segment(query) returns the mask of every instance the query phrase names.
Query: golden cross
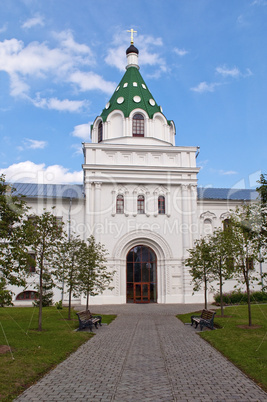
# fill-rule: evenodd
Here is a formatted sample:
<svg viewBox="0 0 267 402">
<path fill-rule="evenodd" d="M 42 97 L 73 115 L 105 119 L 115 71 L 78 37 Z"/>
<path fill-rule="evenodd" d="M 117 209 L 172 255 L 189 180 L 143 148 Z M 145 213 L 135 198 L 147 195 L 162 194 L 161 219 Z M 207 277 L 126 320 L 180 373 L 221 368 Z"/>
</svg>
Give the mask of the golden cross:
<svg viewBox="0 0 267 402">
<path fill-rule="evenodd" d="M 128 30 L 126 31 L 131 33 L 131 44 L 135 43 L 134 42 L 134 39 L 133 34 L 138 32 L 132 29 L 130 30 Z"/>
</svg>

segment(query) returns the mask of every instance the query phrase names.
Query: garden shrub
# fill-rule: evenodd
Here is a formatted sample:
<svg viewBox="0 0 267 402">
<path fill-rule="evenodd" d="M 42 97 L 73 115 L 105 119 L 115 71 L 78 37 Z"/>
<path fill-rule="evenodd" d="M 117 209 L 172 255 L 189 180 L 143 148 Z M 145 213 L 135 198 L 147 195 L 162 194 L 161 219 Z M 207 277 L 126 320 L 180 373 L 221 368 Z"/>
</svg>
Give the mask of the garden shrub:
<svg viewBox="0 0 267 402">
<path fill-rule="evenodd" d="M 247 297 L 247 293 L 236 290 L 233 291 L 225 293 L 223 293 L 223 303 L 226 304 L 246 304 L 248 300 Z M 255 292 L 251 292 L 251 296 L 250 298 L 252 303 L 267 303 L 267 292 L 259 291 L 253 291 Z M 220 296 L 219 294 L 215 294 L 214 299 L 216 304 L 220 304 Z"/>
</svg>

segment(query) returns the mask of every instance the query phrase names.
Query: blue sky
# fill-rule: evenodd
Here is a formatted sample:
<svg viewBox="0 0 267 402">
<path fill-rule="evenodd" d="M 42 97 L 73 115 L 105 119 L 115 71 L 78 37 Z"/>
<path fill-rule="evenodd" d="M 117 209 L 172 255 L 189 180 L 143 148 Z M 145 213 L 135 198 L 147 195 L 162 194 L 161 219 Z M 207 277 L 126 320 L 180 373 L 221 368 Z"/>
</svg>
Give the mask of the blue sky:
<svg viewBox="0 0 267 402">
<path fill-rule="evenodd" d="M 261 173 L 267 173 L 267 54 L 266 50 L 267 32 L 267 0 L 112 0 L 9 0 L 0 2 L 0 173 L 4 173 L 8 180 L 16 181 L 69 183 L 82 181 L 81 165 L 83 161 L 81 142 L 89 140 L 89 126 L 101 112 L 124 73 L 126 64 L 125 51 L 130 43 L 130 36 L 127 30 L 133 27 L 137 32 L 134 45 L 139 49 L 140 71 L 148 87 L 167 118 L 176 122 L 176 146 L 201 146 L 197 162 L 201 169 L 199 175 L 199 186 L 253 188 Z"/>
</svg>

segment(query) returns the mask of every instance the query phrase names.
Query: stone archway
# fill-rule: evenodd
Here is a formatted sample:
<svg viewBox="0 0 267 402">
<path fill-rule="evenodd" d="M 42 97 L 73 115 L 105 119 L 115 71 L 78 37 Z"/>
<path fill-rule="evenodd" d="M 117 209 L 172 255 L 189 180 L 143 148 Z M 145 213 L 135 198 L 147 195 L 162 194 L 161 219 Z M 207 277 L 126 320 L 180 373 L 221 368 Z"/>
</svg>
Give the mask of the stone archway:
<svg viewBox="0 0 267 402">
<path fill-rule="evenodd" d="M 157 303 L 157 261 L 155 252 L 149 247 L 142 245 L 138 245 L 131 248 L 127 254 L 126 261 L 126 287 L 127 303 Z"/>
<path fill-rule="evenodd" d="M 119 239 L 114 248 L 112 253 L 113 263 L 116 268 L 115 287 L 117 295 L 121 297 L 121 302 L 123 303 L 127 302 L 126 287 L 127 287 L 126 268 L 126 261 L 129 251 L 136 246 L 141 245 L 149 248 L 156 254 L 157 270 L 157 303 L 166 303 L 166 296 L 169 291 L 168 272 L 167 264 L 173 259 L 172 251 L 169 245 L 163 237 L 153 231 L 147 230 L 134 230 L 126 234 Z"/>
</svg>

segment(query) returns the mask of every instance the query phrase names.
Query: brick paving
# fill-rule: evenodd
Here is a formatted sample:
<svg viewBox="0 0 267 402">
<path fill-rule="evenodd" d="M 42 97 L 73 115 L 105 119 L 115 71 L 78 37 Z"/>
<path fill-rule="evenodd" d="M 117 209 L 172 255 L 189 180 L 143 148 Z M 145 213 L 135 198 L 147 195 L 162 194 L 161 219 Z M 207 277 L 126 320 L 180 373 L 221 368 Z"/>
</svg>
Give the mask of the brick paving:
<svg viewBox="0 0 267 402">
<path fill-rule="evenodd" d="M 115 313 L 119 316 L 108 326 L 104 326 L 97 331 L 97 335 L 83 345 L 73 354 L 15 400 L 20 402 L 25 401 L 112 401 L 120 402 L 165 401 L 228 401 L 267 401 L 267 394 L 219 353 L 197 335 L 194 328 L 185 325 L 175 318 L 176 314 L 202 309 L 200 305 L 126 305 L 120 306 L 100 306 L 92 308 L 94 312 L 102 314 Z M 201 388 L 201 394 L 197 391 Z"/>
</svg>

